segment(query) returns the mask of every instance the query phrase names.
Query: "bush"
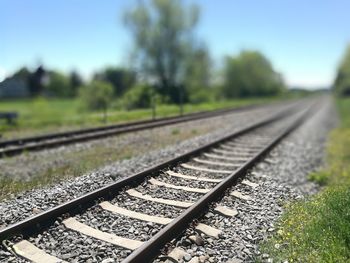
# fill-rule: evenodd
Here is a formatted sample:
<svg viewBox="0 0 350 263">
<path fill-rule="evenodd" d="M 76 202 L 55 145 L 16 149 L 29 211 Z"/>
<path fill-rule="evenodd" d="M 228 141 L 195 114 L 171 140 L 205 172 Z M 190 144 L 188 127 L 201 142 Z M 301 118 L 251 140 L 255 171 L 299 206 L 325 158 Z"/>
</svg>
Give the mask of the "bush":
<svg viewBox="0 0 350 263">
<path fill-rule="evenodd" d="M 123 97 L 124 104 L 127 109 L 142 108 L 150 108 L 152 104 L 152 97 L 154 93 L 154 92 L 153 88 L 147 85 L 136 85 L 131 88 L 131 89 L 127 91 Z"/>
<path fill-rule="evenodd" d="M 285 88 L 283 80 L 281 75 L 275 71 L 269 60 L 262 54 L 256 51 L 243 51 L 236 57 L 227 57 L 225 62 L 224 77 L 224 83 L 222 91 L 224 96 L 228 98 L 241 97 L 246 97 L 267 96 L 276 95 L 282 92 Z"/>
<path fill-rule="evenodd" d="M 213 101 L 215 99 L 215 95 L 217 95 L 211 90 L 206 89 L 202 89 L 195 92 L 190 93 L 189 97 L 189 101 L 192 103 L 196 104 Z"/>
<path fill-rule="evenodd" d="M 59 72 L 54 71 L 50 71 L 48 75 L 49 75 L 49 79 L 47 84 L 45 87 L 47 93 L 52 96 L 61 97 L 70 97 L 74 95 L 74 91 L 70 83 L 70 82 L 69 78 L 65 75 Z"/>
<path fill-rule="evenodd" d="M 90 84 L 80 87 L 79 92 L 79 96 L 82 102 L 86 109 L 91 110 L 102 110 L 100 109 L 106 110 L 111 100 L 113 93 L 113 89 L 112 85 L 106 82 L 100 81 L 92 81 Z"/>
</svg>

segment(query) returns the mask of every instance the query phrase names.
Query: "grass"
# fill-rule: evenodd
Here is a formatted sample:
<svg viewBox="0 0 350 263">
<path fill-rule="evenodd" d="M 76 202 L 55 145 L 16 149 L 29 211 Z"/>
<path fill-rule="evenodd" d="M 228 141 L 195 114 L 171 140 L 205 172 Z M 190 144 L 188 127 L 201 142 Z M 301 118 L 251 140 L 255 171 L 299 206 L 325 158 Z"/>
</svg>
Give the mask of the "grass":
<svg viewBox="0 0 350 263">
<path fill-rule="evenodd" d="M 323 171 L 314 172 L 310 174 L 309 173 L 308 179 L 317 183 L 322 186 L 326 186 L 329 181 L 330 175 L 328 171 L 327 171 L 321 170 Z"/>
<path fill-rule="evenodd" d="M 75 99 L 53 99 L 37 98 L 35 99 L 26 99 L 20 100 L 0 101 L 0 112 L 7 111 L 15 111 L 19 113 L 19 118 L 16 126 L 7 125 L 5 122 L 0 123 L 0 134 L 5 138 L 12 138 L 65 130 L 101 125 L 103 117 L 102 112 L 90 112 L 82 111 L 79 100 Z M 237 107 L 245 105 L 270 102 L 279 98 L 256 98 L 254 99 L 245 99 L 204 103 L 195 105 L 187 104 L 184 107 L 184 114 L 201 111 L 212 110 L 229 107 Z M 150 119 L 152 115 L 151 109 L 141 109 L 129 111 L 122 110 L 118 110 L 113 107 L 108 112 L 108 123 L 116 123 L 139 120 Z M 177 105 L 159 105 L 157 108 L 157 118 L 171 116 L 179 115 L 179 109 Z"/>
<path fill-rule="evenodd" d="M 172 135 L 178 135 L 180 132 L 180 130 L 178 129 L 173 129 L 172 131 Z"/>
<path fill-rule="evenodd" d="M 341 125 L 330 134 L 327 150 L 328 154 L 327 159 L 327 166 L 324 170 L 311 174 L 308 178 L 324 186 L 323 190 L 318 194 L 311 197 L 307 200 L 295 202 L 290 204 L 286 207 L 286 211 L 279 223 L 279 229 L 273 237 L 262 245 L 263 252 L 267 253 L 278 262 L 288 261 L 289 262 L 350 262 L 350 99 L 337 99 L 337 105 L 341 122 Z"/>
</svg>

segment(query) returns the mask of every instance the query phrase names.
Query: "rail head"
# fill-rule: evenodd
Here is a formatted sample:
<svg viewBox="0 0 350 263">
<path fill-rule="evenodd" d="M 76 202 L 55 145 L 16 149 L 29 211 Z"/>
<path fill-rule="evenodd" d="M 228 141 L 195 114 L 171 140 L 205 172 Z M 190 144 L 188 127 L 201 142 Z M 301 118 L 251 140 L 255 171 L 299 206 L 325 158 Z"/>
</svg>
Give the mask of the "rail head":
<svg viewBox="0 0 350 263">
<path fill-rule="evenodd" d="M 13 145 L 20 145 L 31 142 L 54 139 L 67 136 L 72 136 L 95 132 L 102 131 L 119 128 L 123 128 L 138 125 L 144 125 L 152 123 L 160 123 L 169 121 L 173 121 L 177 122 L 194 120 L 204 118 L 214 117 L 223 114 L 228 114 L 232 112 L 237 112 L 257 108 L 260 104 L 254 104 L 250 105 L 246 105 L 234 108 L 230 107 L 214 110 L 203 111 L 191 113 L 184 115 L 165 117 L 154 119 L 126 122 L 116 124 L 100 126 L 88 128 L 79 129 L 75 130 L 52 133 L 18 138 L 5 140 L 0 141 L 0 148 L 2 148 Z"/>
</svg>

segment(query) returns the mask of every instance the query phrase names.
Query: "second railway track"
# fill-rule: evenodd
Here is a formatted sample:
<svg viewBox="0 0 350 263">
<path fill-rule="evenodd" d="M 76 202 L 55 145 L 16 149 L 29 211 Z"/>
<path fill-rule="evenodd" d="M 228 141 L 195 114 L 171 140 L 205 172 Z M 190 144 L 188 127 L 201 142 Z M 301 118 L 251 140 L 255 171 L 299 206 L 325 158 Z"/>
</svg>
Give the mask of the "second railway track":
<svg viewBox="0 0 350 263">
<path fill-rule="evenodd" d="M 245 173 L 261 158 L 284 137 L 304 121 L 316 108 L 314 103 L 312 107 L 304 102 L 299 107 L 295 105 L 257 122 L 246 128 L 187 153 L 114 183 L 8 227 L 0 231 L 0 239 L 6 249 L 19 256 L 18 262 L 29 260 L 36 262 L 85 262 L 89 260 L 100 262 L 109 258 L 115 260 L 105 262 L 151 262 L 160 254 L 173 260 L 181 260 L 185 253 L 180 249 L 166 246 L 170 241 L 185 231 L 190 225 L 197 231 L 214 239 L 220 237 L 220 230 L 196 221 L 204 212 L 225 194 L 233 198 L 249 200 L 248 196 L 236 191 L 229 191 L 231 187 L 244 177 Z M 216 206 L 213 211 L 225 217 L 235 217 L 237 210 Z M 70 243 L 73 236 L 80 240 L 78 253 L 74 248 L 78 245 Z M 254 188 L 257 183 L 244 180 L 242 183 Z M 99 246 L 104 247 L 103 253 L 99 253 Z M 123 225 L 133 226 L 131 230 Z"/>
<path fill-rule="evenodd" d="M 35 151 L 43 149 L 51 148 L 74 143 L 92 140 L 119 134 L 154 128 L 189 121 L 191 121 L 218 116 L 235 112 L 250 110 L 258 107 L 258 105 L 251 105 L 235 108 L 230 108 L 218 110 L 200 112 L 188 114 L 181 116 L 168 117 L 152 120 L 147 120 L 124 123 L 83 129 L 64 132 L 53 133 L 42 135 L 5 140 L 0 141 L 0 158 L 7 156 L 14 156 L 26 151 Z"/>
</svg>

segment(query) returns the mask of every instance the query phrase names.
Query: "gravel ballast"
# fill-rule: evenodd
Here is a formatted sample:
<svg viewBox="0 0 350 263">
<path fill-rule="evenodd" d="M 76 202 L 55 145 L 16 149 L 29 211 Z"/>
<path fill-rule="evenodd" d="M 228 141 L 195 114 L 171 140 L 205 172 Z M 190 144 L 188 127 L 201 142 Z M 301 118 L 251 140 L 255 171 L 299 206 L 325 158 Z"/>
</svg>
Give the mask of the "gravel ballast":
<svg viewBox="0 0 350 263">
<path fill-rule="evenodd" d="M 227 114 L 221 116 L 181 123 L 145 130 L 103 138 L 96 140 L 62 146 L 37 152 L 26 152 L 18 156 L 0 159 L 0 179 L 5 178 L 29 181 L 39 175 L 44 174 L 49 174 L 56 169 L 74 165 L 79 166 L 82 160 L 94 161 L 89 155 L 95 155 L 95 160 L 100 154 L 103 158 L 100 162 L 105 165 L 111 163 L 113 166 L 116 159 L 109 155 L 121 155 L 125 158 L 133 157 L 135 153 L 147 155 L 151 149 L 154 150 L 164 148 L 166 146 L 179 143 L 187 139 L 196 137 L 223 129 L 238 127 L 242 125 L 261 118 L 269 112 L 272 112 L 279 106 L 275 105 L 269 105 L 257 109 L 253 109 L 246 111 Z M 138 152 L 132 149 L 132 145 L 138 145 Z M 92 167 L 96 169 L 101 167 Z"/>
<path fill-rule="evenodd" d="M 237 185 L 231 190 L 237 190 L 243 194 L 250 196 L 252 200 L 246 201 L 229 196 L 224 197 L 218 204 L 237 210 L 239 214 L 233 218 L 228 218 L 220 215 L 211 210 L 199 221 L 219 229 L 223 231 L 218 239 L 197 235 L 192 229 L 188 229 L 183 237 L 177 240 L 176 245 L 185 249 L 188 253 L 183 260 L 187 262 L 196 257 L 206 262 L 253 261 L 259 253 L 257 243 L 275 229 L 273 223 L 283 211 L 282 205 L 285 201 L 300 198 L 307 194 L 314 193 L 318 190 L 315 185 L 307 182 L 305 178 L 308 173 L 320 167 L 323 162 L 323 147 L 327 133 L 334 123 L 324 121 L 335 115 L 329 103 L 324 108 L 305 124 L 289 136 L 266 157 L 265 161 L 257 165 L 247 177 L 250 181 L 260 184 L 256 189 L 242 184 Z M 101 172 L 95 172 L 55 186 L 27 192 L 13 200 L 9 200 L 0 204 L 11 212 L 4 224 L 23 217 L 23 205 L 32 204 L 29 208 L 24 211 L 25 217 L 29 214 L 44 210 L 65 200 L 75 197 L 127 175 L 140 170 L 167 158 L 206 143 L 230 132 L 234 129 L 233 125 L 222 130 L 186 141 L 179 145 L 167 148 L 161 151 L 156 151 L 146 156 L 140 156 L 103 168 Z M 30 239 L 36 245 L 53 255 L 71 262 L 85 262 L 89 258 L 90 262 L 118 262 L 127 256 L 131 251 L 112 248 L 109 244 L 85 237 L 65 228 L 58 222 L 47 231 Z M 144 241 L 157 232 L 161 226 L 128 218 L 105 211 L 101 212 L 100 206 L 95 206 L 76 218 L 97 229 L 119 235 Z M 179 208 L 169 209 L 166 205 L 156 204 L 149 208 L 142 204 L 147 204 L 123 193 L 110 202 L 142 213 L 174 217 L 183 210 Z M 146 182 L 135 189 L 142 193 L 149 194 L 155 197 L 187 201 L 196 201 L 201 194 L 183 192 L 155 187 Z M 166 182 L 185 186 L 186 180 L 175 180 L 167 175 L 162 175 L 156 179 Z M 204 242 L 204 246 L 195 244 L 187 236 L 196 234 L 198 239 Z M 193 182 L 192 187 L 212 187 L 213 183 L 197 183 Z M 22 209 L 17 209 L 16 204 L 25 198 L 30 198 L 22 205 Z M 18 214 L 14 217 L 11 206 L 17 210 Z M 317 136 L 311 132 L 316 126 L 318 131 Z M 53 197 L 59 199 L 51 203 Z M 83 254 L 84 258 L 77 256 Z M 205 172 L 200 174 L 205 177 Z M 39 203 L 37 197 L 41 197 Z M 195 172 L 190 174 L 199 174 Z"/>
<path fill-rule="evenodd" d="M 201 121 L 191 122 L 191 127 L 196 127 L 196 122 L 204 122 L 205 125 L 212 126 L 220 122 L 222 126 L 213 132 L 190 139 L 164 148 L 160 150 L 151 151 L 146 154 L 138 155 L 129 159 L 116 162 L 79 177 L 68 179 L 56 184 L 18 194 L 9 200 L 5 200 L 0 203 L 0 228 L 24 219 L 29 216 L 48 209 L 106 185 L 137 172 L 139 172 L 151 166 L 174 157 L 175 156 L 181 154 L 240 129 L 262 118 L 271 111 L 276 112 L 275 107 L 267 107 L 267 109 L 262 109 L 239 113 L 232 114 Z M 123 147 L 127 144 L 133 144 L 136 149 L 141 147 L 142 144 L 148 145 L 150 137 L 154 137 L 159 132 L 164 132 L 164 129 L 172 130 L 176 127 L 182 126 L 184 129 L 188 129 L 189 123 L 183 123 L 173 127 L 169 126 L 126 135 L 116 143 L 115 148 Z M 35 153 L 29 153 L 27 157 L 45 161 L 41 163 L 45 166 L 50 164 L 46 162 L 45 154 L 53 153 L 59 163 L 61 152 L 66 151 L 66 147 L 62 147 Z M 108 138 L 102 140 L 68 146 L 82 149 L 90 147 L 94 144 L 111 143 L 112 138 Z M 16 157 L 17 162 L 21 165 L 21 158 L 28 162 L 28 166 L 32 166 L 25 156 L 20 156 Z M 6 168 L 5 164 L 6 160 L 0 160 L 2 167 Z M 35 173 L 35 167 L 31 172 Z M 223 127 L 221 123 L 226 123 Z"/>
<path fill-rule="evenodd" d="M 260 184 L 255 189 L 240 183 L 230 190 L 236 190 L 245 195 L 249 196 L 252 200 L 243 200 L 227 195 L 217 204 L 238 210 L 238 215 L 232 218 L 224 217 L 209 210 L 199 221 L 222 230 L 222 234 L 219 239 L 214 239 L 201 234 L 200 238 L 205 244 L 199 246 L 188 238 L 192 235 L 197 235 L 193 229 L 188 229 L 185 234 L 177 239 L 173 244 L 185 250 L 188 254 L 183 263 L 195 258 L 199 262 L 254 262 L 258 260 L 265 262 L 273 262 L 266 253 L 262 255 L 259 249 L 259 243 L 270 236 L 275 230 L 275 222 L 283 212 L 283 206 L 288 202 L 301 199 L 316 193 L 320 189 L 317 185 L 307 180 L 308 174 L 321 168 L 324 164 L 324 151 L 328 133 L 337 123 L 337 117 L 332 103 L 328 100 L 320 111 L 286 138 L 267 155 L 265 159 L 253 168 L 246 177 L 249 181 Z"/>
</svg>

